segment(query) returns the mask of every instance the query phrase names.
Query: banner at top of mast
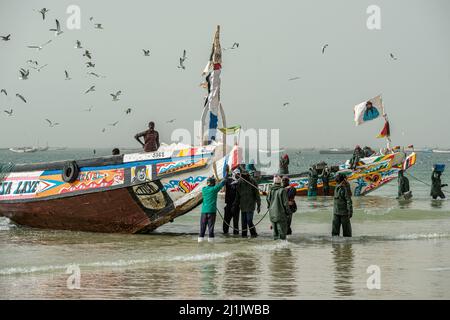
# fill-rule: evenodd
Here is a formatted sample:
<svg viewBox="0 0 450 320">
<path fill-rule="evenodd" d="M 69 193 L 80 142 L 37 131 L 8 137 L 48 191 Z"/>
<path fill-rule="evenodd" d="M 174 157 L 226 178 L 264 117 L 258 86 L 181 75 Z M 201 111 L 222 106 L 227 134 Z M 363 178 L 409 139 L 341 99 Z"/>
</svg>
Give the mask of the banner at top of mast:
<svg viewBox="0 0 450 320">
<path fill-rule="evenodd" d="M 382 103 L 382 99 L 381 94 L 369 100 L 367 100 L 359 104 L 354 107 L 354 119 L 357 126 L 369 121 L 373 120 L 383 115 L 384 115 L 384 108 Z"/>
<path fill-rule="evenodd" d="M 202 141 L 207 142 L 209 144 L 213 141 L 218 141 L 217 133 L 217 129 L 219 125 L 219 119 L 223 111 L 221 110 L 220 93 L 220 87 L 221 81 L 220 77 L 222 65 L 222 54 L 220 42 L 220 26 L 217 26 L 217 29 L 214 38 L 211 54 L 208 63 L 203 72 L 203 75 L 206 75 L 205 82 L 208 93 L 205 100 L 203 116 L 202 117 Z M 221 125 L 224 126 L 224 119 L 221 119 Z"/>
</svg>

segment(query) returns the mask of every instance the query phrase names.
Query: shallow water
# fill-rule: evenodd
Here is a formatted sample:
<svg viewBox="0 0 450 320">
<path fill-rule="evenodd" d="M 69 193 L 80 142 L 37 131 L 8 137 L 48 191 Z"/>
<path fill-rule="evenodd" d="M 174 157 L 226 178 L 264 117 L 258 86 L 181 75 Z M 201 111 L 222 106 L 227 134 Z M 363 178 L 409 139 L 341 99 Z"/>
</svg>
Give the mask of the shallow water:
<svg viewBox="0 0 450 320">
<path fill-rule="evenodd" d="M 257 227 L 259 238 L 245 239 L 221 235 L 221 218 L 217 218 L 215 243 L 197 243 L 199 213 L 198 209 L 162 227 L 150 235 L 124 235 L 38 230 L 16 226 L 4 218 L 0 218 L 0 298 L 87 299 L 99 298 L 128 299 L 192 298 L 211 299 L 258 298 L 281 299 L 339 298 L 360 299 L 450 299 L 450 207 L 448 201 L 433 201 L 428 198 L 429 188 L 410 178 L 414 198 L 411 202 L 399 203 L 395 198 L 397 184 L 393 183 L 368 196 L 354 199 L 355 210 L 352 224 L 354 237 L 350 239 L 330 238 L 332 201 L 329 197 L 312 200 L 297 198 L 299 209 L 293 220 L 294 235 L 286 242 L 272 240 L 268 217 L 264 218 Z M 0 150 L 0 161 L 25 162 L 87 157 L 92 155 L 92 150 L 49 151 L 30 155 L 18 155 Z M 418 163 L 410 173 L 428 183 L 431 165 L 436 162 L 448 163 L 450 155 L 419 154 Z M 291 166 L 292 171 L 305 169 L 312 163 L 326 158 L 330 164 L 338 163 L 347 156 L 324 156 L 311 152 L 297 154 L 291 150 L 291 162 L 297 167 Z M 380 268 L 380 289 L 369 290 L 366 283 L 369 276 L 366 269 L 373 264 Z M 67 283 L 70 274 L 66 273 L 74 264 L 80 269 L 80 289 L 69 290 Z M 255 217 L 256 223 L 264 216 L 265 208 Z M 109 150 L 97 150 L 97 155 L 109 154 Z"/>
</svg>

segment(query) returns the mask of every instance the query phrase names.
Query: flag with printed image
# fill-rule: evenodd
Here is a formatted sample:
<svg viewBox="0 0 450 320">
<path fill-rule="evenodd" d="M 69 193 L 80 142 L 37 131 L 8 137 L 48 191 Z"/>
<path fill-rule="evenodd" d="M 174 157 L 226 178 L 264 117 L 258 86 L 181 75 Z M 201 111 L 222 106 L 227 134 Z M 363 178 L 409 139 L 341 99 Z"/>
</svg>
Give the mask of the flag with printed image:
<svg viewBox="0 0 450 320">
<path fill-rule="evenodd" d="M 381 95 L 379 95 L 371 99 L 363 102 L 359 104 L 354 107 L 354 120 L 357 126 L 369 121 L 373 120 L 378 118 L 384 114 L 384 109 L 383 107 Z"/>
</svg>

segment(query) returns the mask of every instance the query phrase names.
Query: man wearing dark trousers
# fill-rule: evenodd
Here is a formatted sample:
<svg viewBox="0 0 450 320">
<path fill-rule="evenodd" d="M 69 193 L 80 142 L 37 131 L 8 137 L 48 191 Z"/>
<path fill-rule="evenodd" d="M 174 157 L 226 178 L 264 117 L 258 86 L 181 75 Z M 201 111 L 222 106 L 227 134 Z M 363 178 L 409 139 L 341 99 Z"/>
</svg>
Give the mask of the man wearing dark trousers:
<svg viewBox="0 0 450 320">
<path fill-rule="evenodd" d="M 232 178 L 228 178 L 225 185 L 225 212 L 223 226 L 223 234 L 229 234 L 229 228 L 231 224 L 231 219 L 233 222 L 233 227 L 232 225 L 234 235 L 239 235 L 239 211 L 240 213 L 239 205 L 234 206 L 235 198 L 236 200 L 237 185 L 239 181 L 240 175 L 240 169 L 235 169 L 232 174 Z"/>
<path fill-rule="evenodd" d="M 332 236 L 340 236 L 340 230 L 341 224 L 343 231 L 343 237 L 352 237 L 352 232 L 350 220 L 352 216 L 353 212 L 351 193 L 346 177 L 342 174 L 338 174 L 336 178 L 336 186 L 334 194 L 333 222 L 332 225 Z"/>
</svg>

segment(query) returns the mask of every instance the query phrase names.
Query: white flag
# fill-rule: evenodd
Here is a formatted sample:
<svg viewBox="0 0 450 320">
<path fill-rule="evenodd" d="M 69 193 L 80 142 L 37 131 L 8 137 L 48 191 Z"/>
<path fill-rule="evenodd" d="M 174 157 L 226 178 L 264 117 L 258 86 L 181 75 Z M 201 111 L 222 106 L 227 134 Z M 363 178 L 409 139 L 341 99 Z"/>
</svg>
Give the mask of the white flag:
<svg viewBox="0 0 450 320">
<path fill-rule="evenodd" d="M 357 126 L 362 124 L 368 121 L 373 120 L 384 114 L 384 107 L 383 109 L 381 94 L 369 100 L 367 100 L 359 104 L 354 107 L 354 119 Z"/>
</svg>

